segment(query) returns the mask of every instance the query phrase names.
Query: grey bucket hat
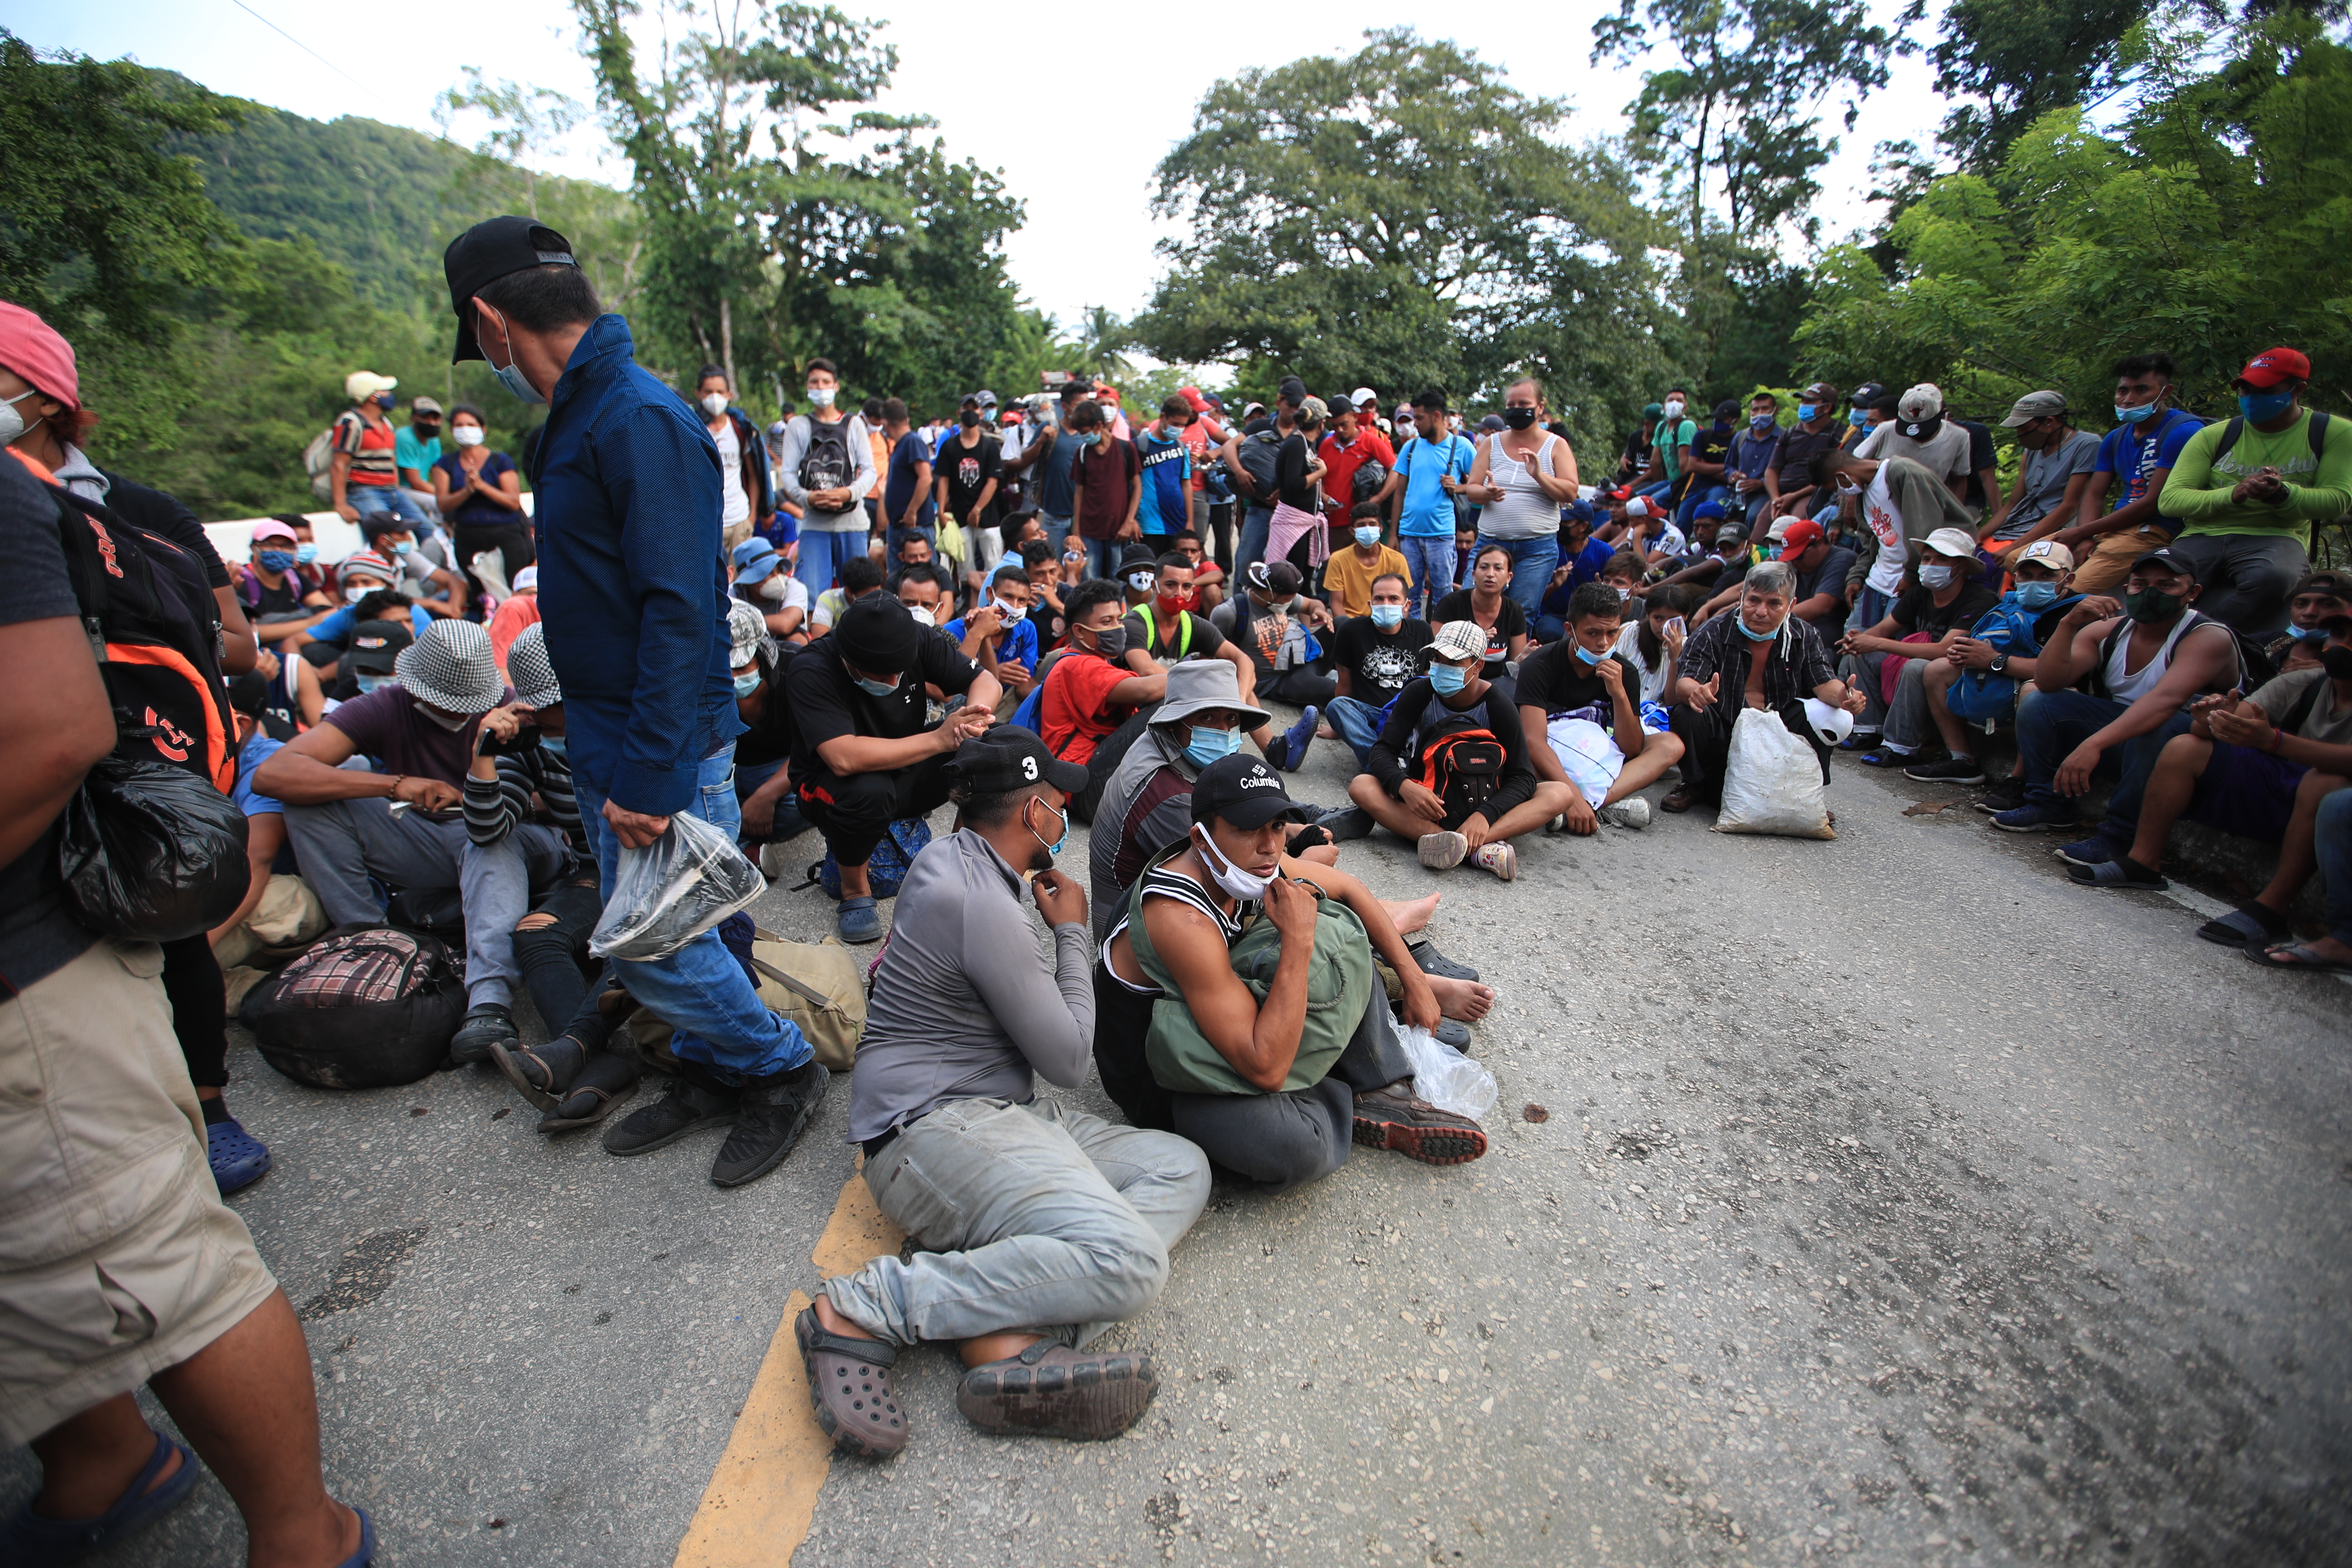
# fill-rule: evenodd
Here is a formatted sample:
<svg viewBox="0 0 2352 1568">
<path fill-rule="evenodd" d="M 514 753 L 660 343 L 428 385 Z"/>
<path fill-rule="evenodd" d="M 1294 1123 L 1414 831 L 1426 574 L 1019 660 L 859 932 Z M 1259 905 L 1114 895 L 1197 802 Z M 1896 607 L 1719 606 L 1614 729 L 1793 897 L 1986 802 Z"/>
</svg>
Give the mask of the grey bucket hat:
<svg viewBox="0 0 2352 1568">
<path fill-rule="evenodd" d="M 394 669 L 401 686 L 415 698 L 442 711 L 472 716 L 485 713 L 499 706 L 507 689 L 499 675 L 488 635 L 480 625 L 466 621 L 440 618 L 434 620 L 422 637 L 397 656 Z"/>
<path fill-rule="evenodd" d="M 1179 723 L 1203 710 L 1221 709 L 1234 710 L 1239 716 L 1239 729 L 1246 732 L 1271 722 L 1271 714 L 1244 705 L 1240 693 L 1238 673 L 1232 664 L 1222 658 L 1199 658 L 1178 663 L 1167 671 L 1165 699 L 1148 722 L 1155 727 Z"/>
</svg>

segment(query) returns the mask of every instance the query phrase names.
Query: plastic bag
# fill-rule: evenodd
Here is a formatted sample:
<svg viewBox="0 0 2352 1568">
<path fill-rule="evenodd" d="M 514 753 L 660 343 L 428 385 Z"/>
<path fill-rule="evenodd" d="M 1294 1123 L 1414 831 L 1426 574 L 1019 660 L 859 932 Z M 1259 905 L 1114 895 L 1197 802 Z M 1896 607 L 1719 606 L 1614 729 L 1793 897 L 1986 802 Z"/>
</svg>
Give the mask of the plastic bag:
<svg viewBox="0 0 2352 1568">
<path fill-rule="evenodd" d="M 1789 730 L 1776 711 L 1744 708 L 1736 721 L 1727 755 L 1721 811 L 1714 830 L 1829 839 L 1837 837 L 1829 823 L 1820 759 L 1810 742 Z"/>
<path fill-rule="evenodd" d="M 1399 1023 L 1397 1030 L 1414 1069 L 1414 1096 L 1437 1108 L 1484 1123 L 1495 1110 L 1499 1094 L 1496 1079 L 1482 1066 L 1437 1039 L 1428 1031 Z"/>
<path fill-rule="evenodd" d="M 239 807 L 205 780 L 172 764 L 108 756 L 94 765 L 65 810 L 58 862 L 67 902 L 81 923 L 123 942 L 173 942 L 212 930 L 236 912 L 249 886 L 246 820 Z"/>
<path fill-rule="evenodd" d="M 753 900 L 766 887 L 765 878 L 726 833 L 698 817 L 680 813 L 670 816 L 668 828 L 653 845 L 641 848 L 623 847 L 614 886 L 589 945 L 592 956 L 643 961 L 665 958 Z"/>
</svg>

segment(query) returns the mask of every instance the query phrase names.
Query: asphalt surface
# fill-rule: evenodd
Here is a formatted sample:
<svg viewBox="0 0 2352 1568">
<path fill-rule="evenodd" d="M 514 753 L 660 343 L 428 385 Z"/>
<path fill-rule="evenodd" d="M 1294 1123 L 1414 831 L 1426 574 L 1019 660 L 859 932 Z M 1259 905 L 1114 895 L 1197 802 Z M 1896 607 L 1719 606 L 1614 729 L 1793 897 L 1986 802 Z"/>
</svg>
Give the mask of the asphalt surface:
<svg viewBox="0 0 2352 1568">
<path fill-rule="evenodd" d="M 1349 846 L 1344 862 L 1390 896 L 1444 891 L 1432 936 L 1500 991 L 1475 1048 L 1501 1082 L 1488 1158 L 1447 1171 L 1363 1151 L 1329 1181 L 1274 1200 L 1221 1183 L 1156 1307 L 1113 1334 L 1160 1357 L 1161 1395 L 1128 1438 L 1101 1446 L 983 1437 L 955 1414 L 952 1355 L 925 1348 L 899 1363 L 914 1439 L 893 1462 L 815 1461 L 802 1563 L 1661 1563 L 1738 1562 L 2320 1563 L 2352 1557 L 2351 1130 L 2347 1129 L 2347 989 L 2327 978 L 2269 973 L 2192 936 L 2200 916 L 2164 898 L 2074 889 L 2040 840 L 1993 835 L 1948 791 L 1840 768 L 1834 843 L 1716 836 L 1701 813 L 1587 840 L 1523 839 L 1520 880 L 1424 870 L 1386 837 Z M 236 1205 L 308 1323 L 332 1487 L 373 1512 L 389 1565 L 790 1561 L 797 1523 L 736 1558 L 678 1552 L 778 1328 L 851 1174 L 845 1083 L 782 1168 L 734 1193 L 708 1184 L 716 1132 L 636 1161 L 533 1133 L 534 1113 L 493 1074 L 465 1069 L 392 1091 L 324 1094 L 280 1079 L 241 1043 L 230 1101 L 278 1163 Z M 209 1477 L 188 1507 L 103 1563 L 241 1563 L 236 1515 Z M 823 933 L 831 905 L 778 887 L 754 912 L 787 935 Z M 1294 786 L 1302 798 L 1343 799 L 1342 750 L 1323 742 Z M 0 1459 L 0 1507 L 32 1487 L 22 1450 Z"/>
</svg>

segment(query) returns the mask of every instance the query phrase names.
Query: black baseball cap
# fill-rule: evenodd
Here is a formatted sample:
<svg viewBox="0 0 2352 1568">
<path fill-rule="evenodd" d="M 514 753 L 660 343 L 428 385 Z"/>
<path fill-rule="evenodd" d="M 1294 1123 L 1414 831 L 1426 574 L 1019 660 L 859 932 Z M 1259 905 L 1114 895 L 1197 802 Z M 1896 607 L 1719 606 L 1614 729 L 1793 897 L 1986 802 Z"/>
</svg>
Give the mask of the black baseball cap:
<svg viewBox="0 0 2352 1568">
<path fill-rule="evenodd" d="M 1088 781 L 1087 768 L 1056 758 L 1036 732 L 1018 726 L 998 725 L 984 735 L 965 740 L 958 746 L 950 768 L 965 789 L 975 795 L 1004 795 L 1037 783 L 1047 783 L 1069 796 L 1082 793 Z"/>
<path fill-rule="evenodd" d="M 257 671 L 249 670 L 230 679 L 227 683 L 227 693 L 233 710 L 250 718 L 259 719 L 268 708 L 269 694 L 269 681 Z"/>
<path fill-rule="evenodd" d="M 461 233 L 445 250 L 445 275 L 459 327 L 452 363 L 485 357 L 476 339 L 470 300 L 483 288 L 507 275 L 545 265 L 578 266 L 570 240 L 530 217 L 509 215 L 484 221 Z"/>
<path fill-rule="evenodd" d="M 1277 396 L 1289 403 L 1295 407 L 1303 404 L 1307 395 L 1306 384 L 1302 379 L 1295 375 L 1285 377 L 1278 384 Z"/>
<path fill-rule="evenodd" d="M 2200 581 L 2198 569 L 2192 561 L 2169 548 L 2161 548 L 2142 553 L 2131 562 L 2131 570 L 2136 571 L 2151 563 L 2158 563 L 2175 574 L 2188 577 L 2192 581 Z"/>
<path fill-rule="evenodd" d="M 1316 811 L 1289 798 L 1281 775 L 1260 757 L 1237 752 L 1222 759 L 1200 772 L 1192 795 L 1192 820 L 1198 825 L 1217 818 L 1244 830 L 1254 830 L 1273 820 L 1285 819 L 1304 823 L 1315 820 Z"/>
<path fill-rule="evenodd" d="M 348 658 L 353 669 L 372 674 L 394 674 L 396 656 L 414 643 L 415 637 L 410 626 L 397 621 L 377 620 L 359 624 L 353 628 Z"/>
</svg>

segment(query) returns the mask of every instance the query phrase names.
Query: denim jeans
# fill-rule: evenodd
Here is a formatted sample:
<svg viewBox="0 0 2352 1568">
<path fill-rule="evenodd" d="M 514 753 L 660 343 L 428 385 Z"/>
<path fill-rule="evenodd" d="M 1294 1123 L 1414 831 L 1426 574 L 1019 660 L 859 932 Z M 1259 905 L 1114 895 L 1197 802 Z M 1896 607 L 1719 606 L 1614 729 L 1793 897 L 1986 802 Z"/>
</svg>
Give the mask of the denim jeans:
<svg viewBox="0 0 2352 1568">
<path fill-rule="evenodd" d="M 758 844 L 786 842 L 807 829 L 811 826 L 800 810 L 796 790 L 786 794 L 775 802 L 771 830 Z M 738 806 L 743 802 L 785 766 L 785 758 L 757 764 L 737 764 L 734 774 L 733 789 Z M 742 840 L 755 855 L 757 846 L 748 839 Z"/>
<path fill-rule="evenodd" d="M 1696 481 L 1687 489 L 1675 514 L 1675 522 L 1687 534 L 1690 531 L 1696 507 L 1709 500 L 1724 503 L 1728 515 L 1733 497 L 1729 486 Z"/>
<path fill-rule="evenodd" d="M 1272 508 L 1252 505 L 1247 508 L 1235 552 L 1234 574 L 1238 577 L 1249 565 L 1263 561 L 1270 538 Z"/>
<path fill-rule="evenodd" d="M 2263 640 L 2277 635 L 2284 629 L 2294 584 L 2309 569 L 2309 556 L 2301 542 L 2284 536 L 2184 533 L 2168 547 L 2194 563 L 2202 588 L 2195 606 L 2202 613 Z"/>
<path fill-rule="evenodd" d="M 375 515 L 387 514 L 408 521 L 415 531 L 422 532 L 427 522 L 426 517 L 406 492 L 397 487 L 346 484 L 345 501 L 358 513 L 362 522 Z"/>
<path fill-rule="evenodd" d="M 2315 850 L 2324 889 L 2324 915 L 2329 934 L 2338 941 L 2352 944 L 2352 789 L 2339 789 L 2326 796 L 2318 806 L 2315 823 Z"/>
<path fill-rule="evenodd" d="M 1126 547 L 1124 542 L 1115 539 L 1102 540 L 1087 538 L 1081 541 L 1087 558 L 1087 573 L 1089 577 L 1116 581 Z"/>
<path fill-rule="evenodd" d="M 898 561 L 900 546 L 908 539 L 919 536 L 929 544 L 936 559 L 939 552 L 936 525 L 919 525 L 910 529 L 894 524 L 887 531 L 886 544 L 886 556 L 895 571 L 895 563 Z"/>
<path fill-rule="evenodd" d="M 1386 719 L 1385 710 L 1366 701 L 1347 696 L 1335 696 L 1323 710 L 1323 717 L 1355 754 L 1360 771 L 1367 767 L 1369 752 L 1376 742 Z"/>
<path fill-rule="evenodd" d="M 1172 1133 L 1114 1124 L 1051 1100 L 1024 1106 L 992 1098 L 950 1100 L 908 1126 L 864 1169 L 876 1205 L 918 1245 L 910 1259 L 887 1254 L 824 1286 L 837 1310 L 861 1327 L 896 1344 L 961 1340 L 1003 1331 L 1028 1330 L 1077 1346 L 1150 1305 L 1168 1279 L 1170 1250 L 1200 1215 L 1210 1192 L 1209 1163 L 1197 1146 Z"/>
<path fill-rule="evenodd" d="M 1908 752 L 1936 742 L 1938 737 L 1927 702 L 1923 681 L 1929 661 L 1921 658 L 1905 658 L 1891 702 L 1884 695 L 1884 666 L 1892 654 L 1871 653 L 1843 656 L 1837 665 L 1839 679 L 1863 690 L 1866 707 L 1854 721 L 1856 731 L 1883 731 L 1885 741 Z"/>
<path fill-rule="evenodd" d="M 2051 787 L 2059 765 L 2084 742 L 2126 711 L 2126 704 L 2077 691 L 2045 692 L 2029 684 L 2021 691 L 2016 724 L 2021 770 L 2027 781 L 2025 797 L 2028 803 L 2067 810 L 2075 810 L 2074 803 Z M 2188 731 L 2190 720 L 2177 712 L 2157 730 L 2105 752 L 2095 775 L 2118 777 L 2098 832 L 2110 842 L 2127 847 L 2137 836 L 2137 816 L 2146 784 L 2160 752 L 2172 737 Z"/>
<path fill-rule="evenodd" d="M 1407 561 L 1412 577 L 1409 614 L 1425 619 L 1435 601 L 1454 589 L 1454 540 L 1451 532 L 1439 535 L 1400 534 L 1396 545 Z"/>
<path fill-rule="evenodd" d="M 830 531 L 803 527 L 800 531 L 798 557 L 794 568 L 795 575 L 807 590 L 813 605 L 817 596 L 833 587 L 844 564 L 849 560 L 867 554 L 869 534 L 863 530 Z"/>
<path fill-rule="evenodd" d="M 671 1049 L 678 1058 L 700 1063 L 723 1083 L 765 1078 L 801 1067 L 814 1053 L 795 1025 L 772 1011 L 760 999 L 741 966 L 712 929 L 700 933 L 663 960 L 621 961 L 614 967 L 631 996 L 675 1028 Z M 732 742 L 702 760 L 689 812 L 733 837 L 740 826 L 733 781 Z M 583 825 L 600 866 L 601 885 L 609 899 L 616 887 L 621 847 L 602 815 L 605 794 L 600 786 L 576 773 L 573 777 Z"/>
<path fill-rule="evenodd" d="M 1511 553 L 1512 574 L 1507 592 L 1510 597 L 1519 605 L 1531 620 L 1538 612 L 1543 593 L 1549 586 L 1551 574 L 1559 563 L 1557 536 L 1523 540 L 1497 540 L 1480 534 L 1474 553 L 1485 551 L 1489 545 L 1498 545 Z"/>
</svg>

